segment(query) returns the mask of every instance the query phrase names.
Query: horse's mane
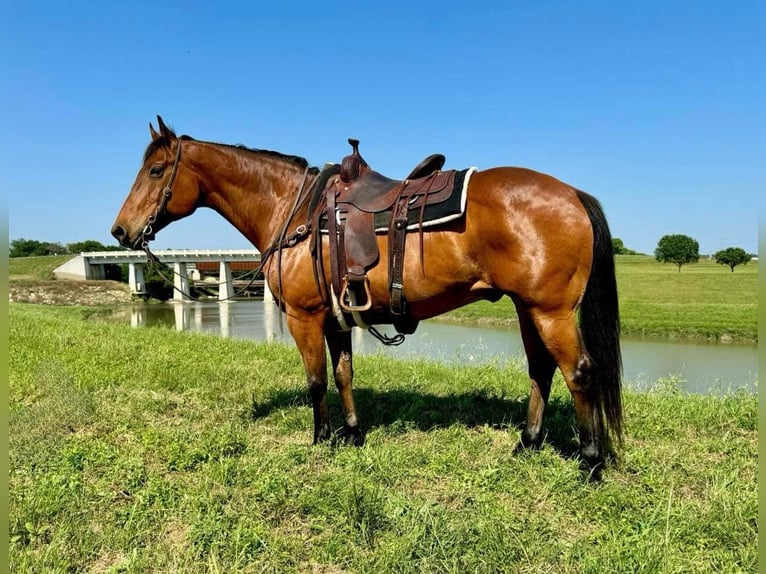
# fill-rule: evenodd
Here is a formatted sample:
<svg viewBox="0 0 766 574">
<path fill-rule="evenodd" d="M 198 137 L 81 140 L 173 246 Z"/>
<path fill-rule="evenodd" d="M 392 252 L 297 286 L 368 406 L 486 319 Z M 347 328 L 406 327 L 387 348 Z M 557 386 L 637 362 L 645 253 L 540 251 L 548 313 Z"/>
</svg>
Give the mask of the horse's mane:
<svg viewBox="0 0 766 574">
<path fill-rule="evenodd" d="M 304 158 L 299 156 L 284 154 L 280 152 L 270 150 L 250 148 L 241 144 L 234 145 L 221 143 L 209 142 L 219 146 L 227 147 L 252 153 L 266 155 L 287 161 L 305 169 L 309 166 L 309 162 Z M 168 137 L 162 136 L 149 143 L 145 151 L 143 158 L 144 162 L 155 152 L 160 148 L 169 146 L 169 139 L 178 137 L 172 130 L 168 129 Z M 181 135 L 178 139 L 185 141 L 194 141 L 194 138 L 186 135 Z M 319 172 L 319 168 L 311 167 L 308 172 L 315 174 Z"/>
</svg>

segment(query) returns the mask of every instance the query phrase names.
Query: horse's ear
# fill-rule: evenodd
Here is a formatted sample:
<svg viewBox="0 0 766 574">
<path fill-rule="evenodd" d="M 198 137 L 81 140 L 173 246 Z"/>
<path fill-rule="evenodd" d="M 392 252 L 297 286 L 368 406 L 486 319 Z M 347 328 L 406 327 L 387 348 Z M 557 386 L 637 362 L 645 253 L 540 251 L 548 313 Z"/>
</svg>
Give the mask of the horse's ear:
<svg viewBox="0 0 766 574">
<path fill-rule="evenodd" d="M 165 138 L 167 142 L 169 142 L 175 139 L 175 133 L 170 129 L 166 125 L 161 117 L 162 116 L 157 115 L 158 124 L 160 131 L 160 135 Z"/>
<path fill-rule="evenodd" d="M 160 134 L 156 131 L 155 130 L 151 122 L 149 123 L 150 133 L 151 137 L 153 141 L 157 140 L 160 136 Z"/>
</svg>

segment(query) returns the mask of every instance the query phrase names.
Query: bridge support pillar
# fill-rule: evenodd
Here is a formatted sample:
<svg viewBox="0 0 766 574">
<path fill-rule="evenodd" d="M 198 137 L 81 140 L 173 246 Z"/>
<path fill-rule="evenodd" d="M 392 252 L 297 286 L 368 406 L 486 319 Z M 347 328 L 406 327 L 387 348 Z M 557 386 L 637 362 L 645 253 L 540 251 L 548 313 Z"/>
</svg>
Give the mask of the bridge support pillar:
<svg viewBox="0 0 766 574">
<path fill-rule="evenodd" d="M 129 285 L 132 294 L 142 294 L 146 292 L 144 279 L 143 264 L 139 263 L 129 263 Z"/>
<path fill-rule="evenodd" d="M 222 301 L 233 298 L 235 293 L 233 285 L 231 266 L 229 262 L 221 261 L 219 265 L 219 284 L 218 299 Z"/>
<path fill-rule="evenodd" d="M 263 289 L 264 289 L 263 294 L 263 298 L 264 302 L 274 302 L 274 298 L 272 293 L 270 289 L 269 290 L 268 282 L 264 276 Z"/>
<path fill-rule="evenodd" d="M 174 265 L 174 293 L 173 297 L 175 301 L 185 301 L 190 299 L 190 294 L 186 263 L 182 262 L 176 262 Z"/>
</svg>

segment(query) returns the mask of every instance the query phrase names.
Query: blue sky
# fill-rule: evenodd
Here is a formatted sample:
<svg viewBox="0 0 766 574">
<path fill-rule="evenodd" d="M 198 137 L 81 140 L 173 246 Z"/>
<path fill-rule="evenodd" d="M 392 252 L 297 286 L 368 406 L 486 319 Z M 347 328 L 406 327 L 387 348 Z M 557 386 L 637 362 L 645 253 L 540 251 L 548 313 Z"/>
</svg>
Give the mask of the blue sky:
<svg viewBox="0 0 766 574">
<path fill-rule="evenodd" d="M 543 171 L 600 198 L 614 234 L 630 248 L 651 254 L 662 234 L 683 233 L 698 239 L 702 254 L 735 245 L 756 253 L 764 163 L 763 112 L 763 9 L 758 2 L 653 1 L 635 2 L 568 1 L 311 3 L 211 2 L 77 2 L 17 2 L 6 5 L 0 28 L 3 73 L 0 184 L 7 199 L 9 237 L 68 242 L 93 239 L 112 244 L 109 228 L 133 181 L 149 138 L 148 125 L 158 113 L 178 132 L 202 139 L 276 150 L 306 157 L 314 166 L 339 159 L 348 152 L 347 137 L 361 139 L 361 151 L 373 167 L 390 176 L 404 176 L 414 164 L 430 153 L 445 153 L 448 167 L 515 165 Z M 248 241 L 213 211 L 202 210 L 160 232 L 155 248 L 249 248 Z"/>
</svg>

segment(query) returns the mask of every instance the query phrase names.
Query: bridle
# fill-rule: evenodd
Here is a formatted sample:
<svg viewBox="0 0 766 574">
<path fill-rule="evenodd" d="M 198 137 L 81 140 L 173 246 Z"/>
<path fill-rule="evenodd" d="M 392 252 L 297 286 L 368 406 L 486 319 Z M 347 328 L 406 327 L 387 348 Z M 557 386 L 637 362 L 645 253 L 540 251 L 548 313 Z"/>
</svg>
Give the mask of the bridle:
<svg viewBox="0 0 766 574">
<path fill-rule="evenodd" d="M 153 234 L 153 226 L 159 217 L 165 214 L 166 209 L 172 194 L 172 187 L 177 174 L 181 155 L 182 141 L 179 137 L 177 140 L 177 148 L 175 158 L 168 181 L 164 188 L 156 209 L 147 219 L 147 221 L 141 233 L 140 242 L 141 249 L 145 251 L 150 258 L 157 259 L 150 251 L 148 237 Z"/>
<path fill-rule="evenodd" d="M 287 235 L 287 230 L 298 208 L 308 197 L 305 193 L 305 186 L 309 169 L 308 165 L 304 171 L 302 179 L 297 192 L 295 202 L 281 231 L 266 251 L 261 254 L 260 264 L 253 274 L 253 278 L 245 288 L 249 288 L 275 251 L 278 257 L 278 298 L 281 302 L 282 287 L 281 266 L 281 255 L 283 247 L 291 247 L 310 233 L 309 225 L 300 225 L 293 234 Z M 148 216 L 146 223 L 137 242 L 146 254 L 148 261 L 156 265 L 156 271 L 165 281 L 176 289 L 175 284 L 162 273 L 160 260 L 149 248 L 149 237 L 154 234 L 153 226 L 160 217 L 165 214 L 169 202 L 172 195 L 172 187 L 177 174 L 181 156 L 182 139 L 178 137 L 176 154 L 170 175 L 154 212 Z M 282 327 L 280 314 L 280 332 Z"/>
</svg>

